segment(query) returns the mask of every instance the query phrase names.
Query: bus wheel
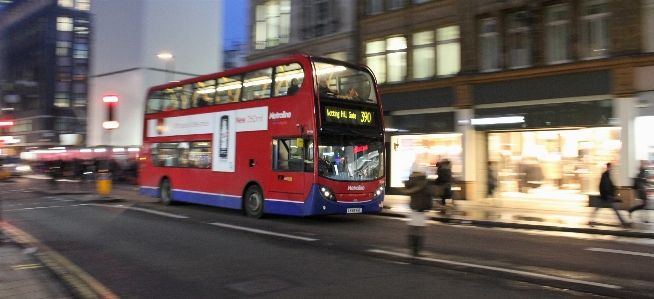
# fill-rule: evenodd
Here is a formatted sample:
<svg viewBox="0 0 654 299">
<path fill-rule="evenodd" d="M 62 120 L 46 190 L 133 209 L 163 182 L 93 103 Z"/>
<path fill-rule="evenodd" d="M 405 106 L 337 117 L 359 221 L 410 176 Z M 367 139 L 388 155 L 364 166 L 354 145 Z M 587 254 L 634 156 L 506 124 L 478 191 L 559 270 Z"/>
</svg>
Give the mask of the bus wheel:
<svg viewBox="0 0 654 299">
<path fill-rule="evenodd" d="M 251 217 L 257 218 L 261 218 L 263 214 L 264 208 L 264 200 L 262 192 L 258 186 L 252 186 L 247 189 L 244 200 L 244 208 L 247 215 Z"/>
<path fill-rule="evenodd" d="M 160 201 L 165 205 L 171 205 L 172 203 L 172 197 L 171 184 L 169 180 L 165 179 L 161 182 L 160 187 Z"/>
</svg>

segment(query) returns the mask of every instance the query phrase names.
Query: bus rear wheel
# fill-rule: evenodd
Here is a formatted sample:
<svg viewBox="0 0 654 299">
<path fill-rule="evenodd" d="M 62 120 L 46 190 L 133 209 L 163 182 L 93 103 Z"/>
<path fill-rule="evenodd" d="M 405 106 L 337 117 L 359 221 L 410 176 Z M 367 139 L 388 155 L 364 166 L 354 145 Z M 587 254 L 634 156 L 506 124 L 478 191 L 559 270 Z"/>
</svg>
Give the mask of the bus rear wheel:
<svg viewBox="0 0 654 299">
<path fill-rule="evenodd" d="M 263 216 L 264 206 L 264 199 L 263 194 L 261 190 L 258 186 L 250 186 L 247 190 L 245 194 L 244 201 L 244 205 L 245 213 L 249 216 L 255 218 L 260 218 Z"/>
<path fill-rule="evenodd" d="M 172 203 L 172 195 L 171 184 L 169 180 L 165 179 L 161 182 L 160 187 L 160 202 L 165 205 L 171 205 Z"/>
</svg>

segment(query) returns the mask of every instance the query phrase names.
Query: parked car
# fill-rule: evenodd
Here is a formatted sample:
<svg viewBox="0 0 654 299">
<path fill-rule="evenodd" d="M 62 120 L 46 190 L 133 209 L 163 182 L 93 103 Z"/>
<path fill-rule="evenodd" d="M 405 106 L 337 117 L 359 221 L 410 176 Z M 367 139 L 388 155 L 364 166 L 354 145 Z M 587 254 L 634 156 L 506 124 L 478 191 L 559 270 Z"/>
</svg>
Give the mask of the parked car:
<svg viewBox="0 0 654 299">
<path fill-rule="evenodd" d="M 31 173 L 32 171 L 31 167 L 23 161 L 18 157 L 10 156 L 0 156 L 0 162 L 1 168 L 5 173 L 9 173 L 11 177 L 19 177 L 23 175 Z"/>
</svg>

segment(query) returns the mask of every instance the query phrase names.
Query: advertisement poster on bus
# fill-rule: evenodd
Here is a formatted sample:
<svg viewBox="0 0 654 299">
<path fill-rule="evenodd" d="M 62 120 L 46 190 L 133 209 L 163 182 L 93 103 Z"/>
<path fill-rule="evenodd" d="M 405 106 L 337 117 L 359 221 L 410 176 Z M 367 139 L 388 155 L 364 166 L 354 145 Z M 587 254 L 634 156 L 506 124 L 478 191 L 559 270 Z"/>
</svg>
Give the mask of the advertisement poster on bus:
<svg viewBox="0 0 654 299">
<path fill-rule="evenodd" d="M 213 145 L 212 156 L 213 163 L 212 171 L 229 172 L 235 172 L 236 126 L 236 111 L 230 111 L 218 112 L 214 114 Z"/>
</svg>

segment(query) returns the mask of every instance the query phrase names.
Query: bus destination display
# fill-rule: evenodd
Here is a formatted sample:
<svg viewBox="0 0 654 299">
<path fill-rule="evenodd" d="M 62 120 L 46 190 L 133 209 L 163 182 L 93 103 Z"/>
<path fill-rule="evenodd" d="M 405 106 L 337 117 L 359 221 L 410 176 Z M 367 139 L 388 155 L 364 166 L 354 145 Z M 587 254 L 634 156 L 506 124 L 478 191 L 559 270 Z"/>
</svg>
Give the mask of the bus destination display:
<svg viewBox="0 0 654 299">
<path fill-rule="evenodd" d="M 326 112 L 326 121 L 332 123 L 346 124 L 363 125 L 373 125 L 376 123 L 373 121 L 374 113 L 370 111 L 365 111 L 354 109 L 342 108 L 338 108 L 326 106 L 325 108 Z"/>
</svg>

